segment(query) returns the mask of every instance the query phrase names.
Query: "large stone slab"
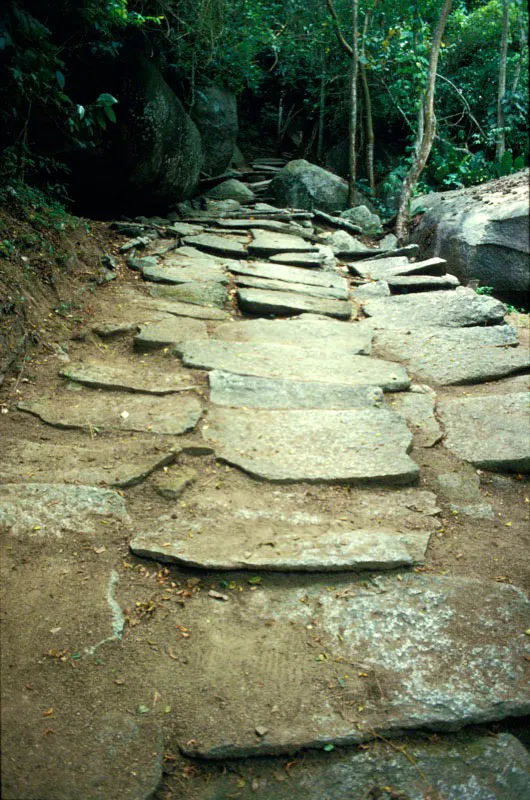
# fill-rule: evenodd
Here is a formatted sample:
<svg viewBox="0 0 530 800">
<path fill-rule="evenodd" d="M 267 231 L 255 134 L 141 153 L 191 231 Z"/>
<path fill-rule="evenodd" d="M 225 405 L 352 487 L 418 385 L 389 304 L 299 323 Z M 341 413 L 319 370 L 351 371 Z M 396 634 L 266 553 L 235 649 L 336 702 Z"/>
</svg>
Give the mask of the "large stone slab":
<svg viewBox="0 0 530 800">
<path fill-rule="evenodd" d="M 306 252 L 311 253 L 317 253 L 319 249 L 299 236 L 295 235 L 274 232 L 270 232 L 255 228 L 251 230 L 253 238 L 253 241 L 249 244 L 248 249 L 249 254 L 264 258 L 280 253 L 285 253 L 289 252 L 300 253 Z"/>
<path fill-rule="evenodd" d="M 113 366 L 106 363 L 92 362 L 71 365 L 61 370 L 60 375 L 71 381 L 94 388 L 163 395 L 185 391 L 189 391 L 190 375 L 184 372 L 154 370 L 148 367 L 143 363 L 133 362 L 123 366 Z"/>
<path fill-rule="evenodd" d="M 314 298 L 307 295 L 285 292 L 278 292 L 260 289 L 239 289 L 237 293 L 239 305 L 242 311 L 258 315 L 263 314 L 267 315 L 288 316 L 306 312 L 324 315 L 339 319 L 350 319 L 352 312 L 352 306 L 350 302 L 324 298 Z"/>
<path fill-rule="evenodd" d="M 325 317 L 309 314 L 302 315 L 284 320 L 271 320 L 261 319 L 230 322 L 217 326 L 213 334 L 213 338 L 228 341 L 264 342 L 314 348 L 316 343 L 326 348 L 330 345 L 335 348 L 351 354 L 370 354 L 373 331 L 366 325 L 347 324 Z"/>
<path fill-rule="evenodd" d="M 434 258 L 419 262 L 409 263 L 407 258 L 403 256 L 399 256 L 380 260 L 371 260 L 355 264 L 355 270 L 360 276 L 377 280 L 381 279 L 385 280 L 397 276 L 410 277 L 419 276 L 442 277 L 446 275 L 447 262 L 443 259 L 438 258 Z"/>
<path fill-rule="evenodd" d="M 187 303 L 202 306 L 223 308 L 228 299 L 228 294 L 224 286 L 215 282 L 192 282 L 176 286 L 160 285 L 150 287 L 150 293 L 151 297 L 158 298 L 171 301 L 175 300 L 181 303 Z"/>
<path fill-rule="evenodd" d="M 76 429 L 95 432 L 99 430 L 120 431 L 138 431 L 169 435 L 178 435 L 193 429 L 201 417 L 202 407 L 197 398 L 186 395 L 155 397 L 150 397 L 130 394 L 126 395 L 112 392 L 81 391 L 73 393 L 66 391 L 36 400 L 18 403 L 18 409 L 38 417 L 44 422 L 57 428 Z"/>
<path fill-rule="evenodd" d="M 151 532 L 140 533 L 133 538 L 130 547 L 136 555 L 183 566 L 217 570 L 260 569 L 271 571 L 300 571 L 304 572 L 389 569 L 423 563 L 430 535 L 426 533 L 400 533 L 383 529 L 321 532 L 317 530 L 310 533 L 303 530 L 285 530 L 272 543 L 264 530 L 249 531 L 249 525 L 231 524 L 224 536 L 210 532 L 197 537 L 189 538 L 189 529 L 176 533 L 170 526 Z"/>
<path fill-rule="evenodd" d="M 414 436 L 414 445 L 428 448 L 433 446 L 441 440 L 443 434 L 435 415 L 435 407 L 436 397 L 433 391 L 415 385 L 411 387 L 412 391 L 395 394 L 389 401 L 390 407 L 406 421 Z"/>
<path fill-rule="evenodd" d="M 318 245 L 310 252 L 281 252 L 271 256 L 270 259 L 273 263 L 289 265 L 301 268 L 312 269 L 334 269 L 336 262 L 335 256 L 331 247 L 324 245 Z"/>
<path fill-rule="evenodd" d="M 293 800 L 355 800 L 396 797 L 405 800 L 432 800 L 437 797 L 446 800 L 518 800 L 530 794 L 530 755 L 517 738 L 505 732 L 495 736 L 463 732 L 458 734 L 433 737 L 417 737 L 385 743 L 373 743 L 368 749 L 334 753 L 304 761 L 304 768 L 290 771 L 288 779 L 277 763 L 260 768 L 253 763 L 250 767 L 239 766 L 236 774 L 227 773 L 216 777 L 208 776 L 197 796 L 201 800 L 221 800 L 234 796 L 242 800 L 251 800 L 261 794 L 269 800 L 285 800 L 286 796 Z"/>
<path fill-rule="evenodd" d="M 236 275 L 235 280 L 236 285 L 240 286 L 279 292 L 291 292 L 297 294 L 302 294 L 319 298 L 330 298 L 340 300 L 348 300 L 349 293 L 347 288 L 341 288 L 307 285 L 299 283 L 293 283 L 281 280 L 272 280 L 264 278 L 244 275 Z"/>
<path fill-rule="evenodd" d="M 203 321 L 175 316 L 167 316 L 166 318 L 152 323 L 143 325 L 134 338 L 135 347 L 143 351 L 162 348 L 173 345 L 190 338 L 206 339 L 208 335 L 206 326 Z"/>
<path fill-rule="evenodd" d="M 458 327 L 498 324 L 502 322 L 507 309 L 503 304 L 491 297 L 476 294 L 473 290 L 458 286 L 454 291 L 439 291 L 369 300 L 364 303 L 364 310 L 375 328 L 393 328 Z"/>
<path fill-rule="evenodd" d="M 188 236 L 183 239 L 184 243 L 204 252 L 219 256 L 225 256 L 232 259 L 247 258 L 247 251 L 244 245 L 236 239 L 209 233 L 202 233 L 195 236 Z"/>
<path fill-rule="evenodd" d="M 450 290 L 455 288 L 460 285 L 459 279 L 449 273 L 441 277 L 437 276 L 419 275 L 403 276 L 399 275 L 395 276 L 387 276 L 385 280 L 394 293 L 407 292 L 417 292 L 441 290 Z"/>
<path fill-rule="evenodd" d="M 232 270 L 235 274 L 286 282 L 325 287 L 333 287 L 339 289 L 347 289 L 347 283 L 346 279 L 334 273 L 323 271 L 318 272 L 300 268 L 266 262 L 241 262 L 236 266 Z"/>
<path fill-rule="evenodd" d="M 439 412 L 446 431 L 445 446 L 457 456 L 478 466 L 489 470 L 525 473 L 530 472 L 530 397 L 525 391 L 509 394 L 452 398 L 440 401 Z"/>
<path fill-rule="evenodd" d="M 264 342 L 243 342 L 235 343 L 211 340 L 183 342 L 174 349 L 186 366 L 209 370 L 216 369 L 241 375 L 354 386 L 364 385 L 377 386 L 387 391 L 400 391 L 408 388 L 410 382 L 404 368 L 397 364 L 364 356 L 351 355 L 332 345 L 315 348 L 302 348 Z"/>
<path fill-rule="evenodd" d="M 172 267 L 203 267 L 208 268 L 217 267 L 230 269 L 237 262 L 226 256 L 207 253 L 201 250 L 191 246 L 183 246 L 172 251 L 164 258 L 164 265 Z"/>
<path fill-rule="evenodd" d="M 276 411 L 215 408 L 208 416 L 208 424 L 203 431 L 203 437 L 214 446 L 217 457 L 244 470 L 253 476 L 266 480 L 287 483 L 300 481 L 350 484 L 369 481 L 384 484 L 410 484 L 418 478 L 418 467 L 407 454 L 411 443 L 411 434 L 401 417 L 383 408 L 366 408 L 351 410 L 302 410 Z"/>
<path fill-rule="evenodd" d="M 516 330 L 508 325 L 456 329 L 446 328 L 442 329 L 430 328 L 408 331 L 377 331 L 376 343 L 378 352 L 392 359 L 403 361 L 412 372 L 423 380 L 435 382 L 442 385 L 480 383 L 509 375 L 530 367 L 530 355 L 525 348 L 514 347 L 518 342 Z"/>
<path fill-rule="evenodd" d="M 162 314 L 170 314 L 175 316 L 216 321 L 226 320 L 228 316 L 227 312 L 217 308 L 199 306 L 176 300 L 165 301 L 147 297 L 140 303 L 140 307 L 151 308 Z"/>
<path fill-rule="evenodd" d="M 15 484 L 5 484 L 0 487 L 0 528 L 5 525 L 12 534 L 28 535 L 38 538 L 49 536 L 60 538 L 66 533 L 77 533 L 81 530 L 86 533 L 92 533 L 99 529 L 97 524 L 112 522 L 127 524 L 131 523 L 122 497 L 116 492 L 92 486 L 69 486 L 61 484 Z"/>
<path fill-rule="evenodd" d="M 210 399 L 213 404 L 224 406 L 268 409 L 288 409 L 317 408 L 338 409 L 379 406 L 383 401 L 383 393 L 378 387 L 368 386 L 357 386 L 276 379 L 240 375 L 215 370 L 209 373 Z"/>
<path fill-rule="evenodd" d="M 41 483 L 60 482 L 115 486 L 122 488 L 139 484 L 154 471 L 172 463 L 179 449 L 151 438 L 141 440 L 136 438 L 132 440 L 104 440 L 96 438 L 85 445 L 79 445 L 74 448 L 70 445 L 52 442 L 21 440 L 8 440 L 3 443 L 3 451 L 0 463 L 0 480 L 7 482 Z"/>
<path fill-rule="evenodd" d="M 527 627 L 530 603 L 520 590 L 506 584 L 410 573 L 375 577 L 368 586 L 360 580 L 336 580 L 333 587 L 316 581 L 291 588 L 281 584 L 246 594 L 244 604 L 238 603 L 236 626 L 232 601 L 214 605 L 201 596 L 191 646 L 186 649 L 190 669 L 201 682 L 181 695 L 179 740 L 186 753 L 208 758 L 289 753 L 309 746 L 352 745 L 409 730 L 454 731 L 468 725 L 529 714 L 530 692 Z M 244 703 L 241 699 L 241 686 L 246 686 Z M 303 693 L 293 691 L 293 686 L 303 687 Z M 256 736 L 256 727 L 265 732 Z M 245 641 L 245 649 L 235 644 Z M 226 673 L 233 677 L 227 685 Z M 198 691 L 203 701 L 197 704 Z"/>
<path fill-rule="evenodd" d="M 293 234 L 310 240 L 314 238 L 313 229 L 305 230 L 295 222 L 283 222 L 279 220 L 267 219 L 260 220 L 259 218 L 248 219 L 242 218 L 225 218 L 220 220 L 214 220 L 214 226 L 229 229 L 238 229 L 245 230 L 258 229 L 280 233 Z"/>
<path fill-rule="evenodd" d="M 152 282 L 172 284 L 181 284 L 193 282 L 200 282 L 209 281 L 224 284 L 228 284 L 228 278 L 225 271 L 221 267 L 213 266 L 180 266 L 168 266 L 165 264 L 154 266 L 147 266 L 142 269 L 142 275 L 145 280 Z"/>
</svg>

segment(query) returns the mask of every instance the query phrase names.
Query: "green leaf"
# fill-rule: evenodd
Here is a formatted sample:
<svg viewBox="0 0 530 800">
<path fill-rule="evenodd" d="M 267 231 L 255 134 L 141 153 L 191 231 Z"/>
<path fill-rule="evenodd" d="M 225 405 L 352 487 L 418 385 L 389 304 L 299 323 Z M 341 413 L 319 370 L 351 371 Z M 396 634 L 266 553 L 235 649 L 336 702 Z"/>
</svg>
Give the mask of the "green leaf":
<svg viewBox="0 0 530 800">
<path fill-rule="evenodd" d="M 333 744 L 326 744 L 325 746 L 324 744 L 323 750 L 326 752 L 330 752 L 334 750 L 335 748 Z"/>
<path fill-rule="evenodd" d="M 101 93 L 97 99 L 97 102 L 105 107 L 109 107 L 117 103 L 119 101 L 110 94 L 106 93 Z"/>
<path fill-rule="evenodd" d="M 513 164 L 513 157 L 511 151 L 506 151 L 503 155 L 499 162 L 500 172 L 501 176 L 509 175 L 511 172 Z"/>
<path fill-rule="evenodd" d="M 263 579 L 259 576 L 254 576 L 249 579 L 248 578 L 248 583 L 254 585 L 256 585 L 261 584 L 262 580 Z"/>
<path fill-rule="evenodd" d="M 116 123 L 116 116 L 112 108 L 107 106 L 105 108 L 105 112 L 107 116 L 110 121 Z"/>
<path fill-rule="evenodd" d="M 517 171 L 524 169 L 525 165 L 525 159 L 523 156 L 519 156 L 514 160 L 513 165 L 513 169 Z"/>
<path fill-rule="evenodd" d="M 86 112 L 84 106 L 80 105 L 76 106 L 77 113 L 79 117 L 80 120 L 83 120 Z"/>
<path fill-rule="evenodd" d="M 57 82 L 61 90 L 64 88 L 65 84 L 65 78 L 62 72 L 58 70 L 57 70 L 55 74 L 56 76 Z"/>
</svg>

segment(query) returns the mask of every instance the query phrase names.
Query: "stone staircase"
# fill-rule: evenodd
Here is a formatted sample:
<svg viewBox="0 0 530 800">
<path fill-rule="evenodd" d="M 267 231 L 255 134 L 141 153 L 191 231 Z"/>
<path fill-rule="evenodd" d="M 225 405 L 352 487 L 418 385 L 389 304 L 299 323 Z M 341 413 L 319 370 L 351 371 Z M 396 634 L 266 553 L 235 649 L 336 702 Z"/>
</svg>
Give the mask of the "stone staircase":
<svg viewBox="0 0 530 800">
<path fill-rule="evenodd" d="M 530 357 L 505 319 L 505 306 L 460 285 L 441 258 L 418 261 L 415 247 L 393 251 L 342 251 L 326 243 L 326 229 L 307 212 L 280 210 L 259 202 L 253 208 L 201 212 L 164 224 L 116 224 L 118 232 L 138 237 L 122 245 L 130 274 L 104 290 L 105 300 L 49 381 L 29 386 L 7 424 L 0 470 L 0 517 L 4 538 L 4 613 L 9 670 L 4 670 L 4 797 L 9 798 L 124 798 L 370 800 L 516 800 L 530 794 L 530 757 L 511 733 L 489 736 L 485 724 L 530 714 L 529 604 L 521 589 L 509 583 L 447 575 L 425 565 L 430 540 L 443 535 L 438 497 L 423 484 L 423 464 L 447 480 L 462 468 L 526 474 L 530 468 L 526 381 Z M 464 513 L 481 517 L 484 499 L 476 487 Z M 493 394 L 481 389 L 495 379 Z"/>
</svg>

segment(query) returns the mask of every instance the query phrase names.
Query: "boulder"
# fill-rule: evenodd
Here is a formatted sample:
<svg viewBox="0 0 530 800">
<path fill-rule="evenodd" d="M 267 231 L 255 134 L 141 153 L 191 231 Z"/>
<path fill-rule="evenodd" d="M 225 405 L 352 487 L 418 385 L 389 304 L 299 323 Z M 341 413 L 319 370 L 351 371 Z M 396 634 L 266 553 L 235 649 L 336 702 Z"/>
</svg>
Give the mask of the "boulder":
<svg viewBox="0 0 530 800">
<path fill-rule="evenodd" d="M 317 208 L 330 213 L 336 212 L 346 209 L 348 205 L 348 187 L 346 181 L 326 170 L 305 160 L 299 159 L 288 163 L 273 179 L 269 187 L 269 193 L 274 203 L 280 207 L 292 207 L 311 210 Z"/>
<path fill-rule="evenodd" d="M 206 197 L 217 200 L 226 200 L 228 199 L 235 200 L 241 203 L 247 203 L 255 201 L 255 194 L 247 185 L 236 179 L 232 178 L 222 182 L 205 193 Z"/>
<path fill-rule="evenodd" d="M 419 243 L 424 255 L 441 255 L 451 264 L 451 270 L 463 283 L 472 278 L 479 279 L 481 284 L 491 286 L 499 293 L 526 293 L 530 287 L 529 236 L 529 203 L 528 170 L 477 186 L 461 190 L 425 195 L 418 198 L 413 202 L 413 213 L 426 209 L 418 226 L 412 236 L 412 241 Z"/>
<path fill-rule="evenodd" d="M 376 214 L 372 213 L 366 205 L 359 205 L 341 212 L 341 216 L 349 222 L 358 226 L 365 232 L 373 232 L 379 230 L 381 226 L 381 218 Z"/>
<path fill-rule="evenodd" d="M 224 88 L 217 86 L 209 86 L 197 90 L 195 103 L 191 111 L 191 116 L 197 127 L 201 137 L 204 156 L 204 171 L 211 175 L 221 174 L 229 165 L 234 152 L 238 129 L 237 105 L 235 96 Z"/>
<path fill-rule="evenodd" d="M 122 183 L 121 191 L 124 197 L 129 196 L 130 204 L 139 204 L 161 207 L 190 197 L 196 190 L 203 161 L 203 154 L 199 132 L 156 66 L 142 56 L 128 62 L 121 83 L 118 111 L 119 117 L 118 125 L 119 139 L 117 150 Z"/>
</svg>

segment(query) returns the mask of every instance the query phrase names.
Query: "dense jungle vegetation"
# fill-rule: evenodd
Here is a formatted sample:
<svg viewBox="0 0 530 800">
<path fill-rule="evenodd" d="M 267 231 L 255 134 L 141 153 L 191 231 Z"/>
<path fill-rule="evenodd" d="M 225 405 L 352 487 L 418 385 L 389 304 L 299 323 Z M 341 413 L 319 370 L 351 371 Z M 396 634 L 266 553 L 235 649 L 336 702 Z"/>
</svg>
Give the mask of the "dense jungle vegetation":
<svg viewBox="0 0 530 800">
<path fill-rule="evenodd" d="M 37 186 L 65 202 L 69 189 L 69 153 L 95 146 L 111 134 L 123 111 L 122 100 L 90 76 L 103 73 L 109 61 L 121 59 L 126 48 L 135 48 L 154 60 L 188 111 L 205 82 L 225 85 L 238 96 L 241 147 L 277 151 L 333 165 L 333 149 L 339 158 L 352 125 L 352 80 L 354 91 L 356 178 L 358 186 L 378 193 L 383 202 L 397 192 L 418 150 L 418 125 L 422 125 L 421 109 L 428 85 L 431 48 L 442 7 L 450 7 L 436 64 L 432 150 L 418 188 L 450 189 L 478 183 L 526 166 L 528 155 L 526 124 L 528 105 L 528 12 L 522 0 L 424 0 L 416 2 L 396 0 L 142 0 L 21 0 L 5 3 L 0 16 L 1 124 L 0 182 L 4 201 L 17 183 Z"/>
</svg>

